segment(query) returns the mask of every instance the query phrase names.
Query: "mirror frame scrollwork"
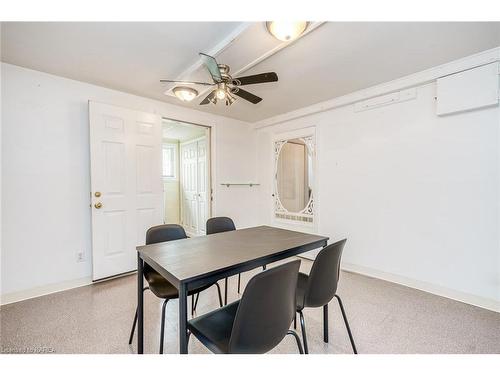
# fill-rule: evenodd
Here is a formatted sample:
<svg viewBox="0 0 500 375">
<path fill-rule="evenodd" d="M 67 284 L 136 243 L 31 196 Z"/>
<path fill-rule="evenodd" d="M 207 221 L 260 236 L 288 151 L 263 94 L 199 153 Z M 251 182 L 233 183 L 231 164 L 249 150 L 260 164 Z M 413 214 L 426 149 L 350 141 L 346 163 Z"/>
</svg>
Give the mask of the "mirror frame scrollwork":
<svg viewBox="0 0 500 375">
<path fill-rule="evenodd" d="M 315 143 L 314 134 L 301 137 L 292 137 L 287 139 L 275 140 L 274 145 L 274 216 L 278 219 L 290 220 L 298 222 L 309 223 L 313 223 L 315 211 L 314 208 L 314 193 L 315 185 L 313 182 L 313 186 L 309 200 L 304 208 L 298 212 L 291 212 L 286 209 L 281 202 L 278 191 L 278 167 L 279 157 L 282 149 L 285 144 L 292 139 L 299 139 L 304 142 L 313 161 L 313 167 L 315 164 Z M 313 175 L 315 175 L 315 171 L 313 171 Z"/>
</svg>

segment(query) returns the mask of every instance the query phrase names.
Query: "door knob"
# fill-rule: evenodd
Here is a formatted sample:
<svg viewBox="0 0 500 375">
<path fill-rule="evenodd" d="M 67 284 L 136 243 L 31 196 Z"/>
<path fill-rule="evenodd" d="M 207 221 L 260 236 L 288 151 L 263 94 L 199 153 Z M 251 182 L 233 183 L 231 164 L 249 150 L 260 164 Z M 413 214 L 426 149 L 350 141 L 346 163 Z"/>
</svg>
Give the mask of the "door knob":
<svg viewBox="0 0 500 375">
<path fill-rule="evenodd" d="M 97 202 L 99 203 L 94 204 L 94 206 L 96 209 L 100 209 L 102 207 L 102 203 L 101 202 Z"/>
<path fill-rule="evenodd" d="M 97 191 L 96 191 L 94 195 L 96 196 L 94 197 L 101 197 L 101 192 Z"/>
</svg>

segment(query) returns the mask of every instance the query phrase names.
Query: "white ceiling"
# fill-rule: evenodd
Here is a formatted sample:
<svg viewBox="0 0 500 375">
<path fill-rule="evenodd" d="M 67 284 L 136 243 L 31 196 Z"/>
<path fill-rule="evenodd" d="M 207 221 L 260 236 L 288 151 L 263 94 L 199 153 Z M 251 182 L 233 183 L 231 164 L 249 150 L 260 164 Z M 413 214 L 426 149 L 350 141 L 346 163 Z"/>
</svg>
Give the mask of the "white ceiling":
<svg viewBox="0 0 500 375">
<path fill-rule="evenodd" d="M 172 87 L 159 84 L 159 78 L 209 80 L 208 73 L 199 65 L 198 52 L 213 53 L 219 62 L 229 64 L 233 73 L 283 45 L 268 34 L 263 23 L 246 24 L 213 22 L 206 23 L 3 23 L 2 24 L 2 61 L 70 78 L 231 117 L 250 122 L 258 121 L 391 80 L 500 45 L 500 23 L 325 23 L 308 34 L 241 74 L 242 75 L 271 71 L 277 72 L 280 82 L 245 87 L 265 99 L 256 106 L 240 99 L 230 107 L 198 104 L 206 94 L 187 104 L 163 92 Z"/>
<path fill-rule="evenodd" d="M 223 39 L 233 30 L 238 27 L 240 23 L 168 22 L 105 22 L 101 23 L 95 22 L 86 23 L 82 22 L 65 23 L 53 22 L 2 22 L 2 40 L 1 49 L 3 61 L 17 65 L 152 98 L 178 103 L 178 100 L 167 100 L 163 94 L 164 89 L 158 79 L 165 77 L 175 77 L 188 66 L 197 60 L 198 52 L 206 50 Z"/>
<path fill-rule="evenodd" d="M 165 138 L 182 142 L 204 136 L 206 131 L 205 127 L 188 124 L 176 121 L 168 120 L 164 120 L 162 124 L 162 134 L 163 138 Z"/>
</svg>

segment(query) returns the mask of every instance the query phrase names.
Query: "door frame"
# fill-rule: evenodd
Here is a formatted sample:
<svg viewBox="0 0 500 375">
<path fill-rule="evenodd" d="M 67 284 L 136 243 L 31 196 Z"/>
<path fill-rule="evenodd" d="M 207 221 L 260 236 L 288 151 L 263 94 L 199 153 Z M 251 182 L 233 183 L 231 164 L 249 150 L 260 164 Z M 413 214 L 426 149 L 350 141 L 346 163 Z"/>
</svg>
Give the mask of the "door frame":
<svg viewBox="0 0 500 375">
<path fill-rule="evenodd" d="M 215 126 L 211 125 L 196 123 L 191 121 L 187 121 L 170 117 L 162 116 L 162 121 L 165 120 L 173 121 L 186 124 L 205 128 L 208 133 L 204 136 L 208 138 L 206 142 L 207 148 L 207 170 L 208 180 L 207 185 L 209 188 L 207 200 L 207 217 L 210 218 L 215 210 L 215 187 L 214 166 L 213 168 L 215 157 L 215 137 L 214 135 L 216 131 Z M 184 142 L 179 142 L 179 182 L 181 182 L 180 173 L 181 175 L 180 158 L 180 150 L 181 144 L 196 141 L 203 137 L 200 137 L 195 139 Z M 183 216 L 182 208 L 183 204 L 182 189 L 179 189 L 180 215 L 181 221 Z M 165 201 L 163 201 L 163 205 L 165 205 Z"/>
</svg>

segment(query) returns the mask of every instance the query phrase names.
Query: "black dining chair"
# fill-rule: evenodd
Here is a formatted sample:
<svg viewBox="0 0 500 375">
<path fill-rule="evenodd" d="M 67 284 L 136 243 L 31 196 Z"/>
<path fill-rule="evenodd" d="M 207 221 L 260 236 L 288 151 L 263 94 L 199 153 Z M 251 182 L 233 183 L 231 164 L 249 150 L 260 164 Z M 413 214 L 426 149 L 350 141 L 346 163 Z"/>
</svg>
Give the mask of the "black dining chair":
<svg viewBox="0 0 500 375">
<path fill-rule="evenodd" d="M 207 220 L 206 225 L 206 233 L 207 235 L 224 232 L 236 230 L 235 224 L 231 218 L 227 217 L 214 217 Z M 225 295 L 224 299 L 226 305 L 227 304 L 228 278 L 225 278 Z M 241 272 L 238 276 L 238 283 L 237 290 L 238 294 L 240 293 L 241 277 Z M 264 265 L 262 270 L 266 270 L 266 266 Z M 195 304 L 196 307 L 196 301 Z"/>
<path fill-rule="evenodd" d="M 353 352 L 357 355 L 357 351 L 347 318 L 341 298 L 337 293 L 337 287 L 339 279 L 341 255 L 347 239 L 328 245 L 319 252 L 313 264 L 309 275 L 300 272 L 298 276 L 297 295 L 297 311 L 299 314 L 305 354 L 308 354 L 308 348 L 303 310 L 305 307 L 323 307 L 323 316 L 324 342 L 328 343 L 328 303 L 335 297 L 338 301 L 346 328 L 348 333 Z M 296 324 L 294 319 L 294 326 Z"/>
<path fill-rule="evenodd" d="M 163 353 L 165 318 L 165 312 L 168 301 L 174 299 L 178 298 L 178 289 L 168 281 L 145 262 L 143 272 L 148 285 L 143 290 L 148 289 L 159 298 L 164 300 L 162 307 L 160 338 L 160 345 L 159 354 Z M 165 224 L 149 228 L 146 234 L 146 245 L 175 240 L 188 238 L 182 226 L 175 224 Z M 193 315 L 196 308 L 194 301 L 194 295 L 198 298 L 200 292 L 214 285 L 217 286 L 220 306 L 223 306 L 220 287 L 217 282 L 192 290 L 188 292 L 192 299 L 192 308 L 191 312 Z M 129 346 L 132 342 L 138 317 L 136 308 L 135 315 L 129 339 Z"/>
<path fill-rule="evenodd" d="M 260 273 L 253 277 L 249 282 L 240 300 L 231 303 L 223 307 L 188 321 L 188 330 L 211 351 L 218 354 L 261 354 L 269 351 L 278 345 L 288 333 L 294 336 L 300 353 L 304 354 L 299 337 L 295 331 L 289 329 L 291 323 L 295 316 L 297 279 L 300 261 L 296 260 Z"/>
</svg>

